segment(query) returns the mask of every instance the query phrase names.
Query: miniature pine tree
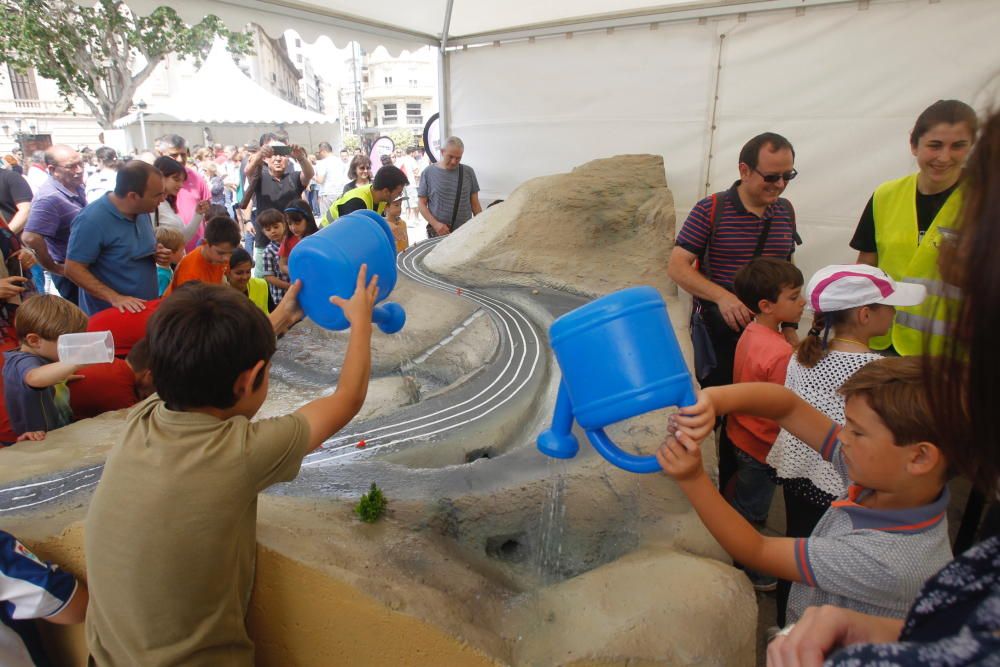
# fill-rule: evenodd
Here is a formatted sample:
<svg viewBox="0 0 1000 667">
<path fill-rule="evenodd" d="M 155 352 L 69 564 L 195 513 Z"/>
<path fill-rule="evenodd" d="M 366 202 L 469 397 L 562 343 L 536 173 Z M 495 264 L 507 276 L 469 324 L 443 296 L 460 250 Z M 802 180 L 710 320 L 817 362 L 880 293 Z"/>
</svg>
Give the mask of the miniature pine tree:
<svg viewBox="0 0 1000 667">
<path fill-rule="evenodd" d="M 369 523 L 373 523 L 379 519 L 385 512 L 387 508 L 387 502 L 380 488 L 373 482 L 368 493 L 362 495 L 359 502 L 355 508 L 355 512 L 363 522 Z"/>
</svg>

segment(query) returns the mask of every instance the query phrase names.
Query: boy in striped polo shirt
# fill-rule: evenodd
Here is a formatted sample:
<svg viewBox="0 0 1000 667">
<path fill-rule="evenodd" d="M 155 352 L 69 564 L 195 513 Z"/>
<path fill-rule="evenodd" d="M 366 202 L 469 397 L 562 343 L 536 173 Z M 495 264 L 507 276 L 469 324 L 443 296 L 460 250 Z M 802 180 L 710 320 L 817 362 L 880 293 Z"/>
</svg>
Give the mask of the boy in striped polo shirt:
<svg viewBox="0 0 1000 667">
<path fill-rule="evenodd" d="M 952 559 L 946 525 L 948 463 L 934 442 L 940 441 L 926 401 L 920 357 L 875 360 L 857 372 L 840 389 L 846 400 L 844 429 L 786 388 L 761 382 L 705 389 L 696 404 L 672 418 L 671 435 L 656 454 L 663 469 L 677 481 L 711 533 L 734 559 L 756 570 L 793 582 L 788 605 L 788 622 L 795 623 L 809 606 L 833 605 L 874 615 L 903 618 L 926 580 Z M 697 442 L 711 431 L 716 415 L 737 411 L 771 419 L 818 451 L 850 485 L 846 496 L 832 503 L 809 538 L 764 537 L 723 500 L 704 472 Z"/>
</svg>

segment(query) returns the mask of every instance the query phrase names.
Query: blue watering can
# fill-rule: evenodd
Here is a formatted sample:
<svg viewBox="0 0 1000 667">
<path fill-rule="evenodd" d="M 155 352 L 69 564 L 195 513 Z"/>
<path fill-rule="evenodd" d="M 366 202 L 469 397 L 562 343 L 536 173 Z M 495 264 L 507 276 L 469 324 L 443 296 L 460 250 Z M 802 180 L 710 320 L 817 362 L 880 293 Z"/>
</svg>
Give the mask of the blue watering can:
<svg viewBox="0 0 1000 667">
<path fill-rule="evenodd" d="M 369 280 L 375 275 L 379 276 L 377 302 L 383 301 L 394 289 L 397 279 L 395 240 L 391 228 L 383 217 L 371 210 L 362 210 L 339 218 L 330 225 L 303 239 L 295 246 L 288 259 L 290 280 L 302 279 L 302 286 L 298 299 L 306 316 L 321 327 L 334 330 L 343 330 L 350 326 L 339 306 L 330 303 L 329 299 L 333 294 L 348 300 L 354 292 L 361 264 L 367 264 L 367 275 Z M 372 321 L 384 332 L 390 334 L 399 331 L 405 323 L 405 312 L 399 304 L 387 303 L 374 307 Z"/>
<path fill-rule="evenodd" d="M 555 458 L 573 458 L 580 447 L 571 431 L 574 418 L 585 431 L 593 447 L 606 459 L 617 467 L 636 473 L 658 472 L 660 467 L 654 456 L 639 456 L 623 452 L 604 432 L 606 426 L 659 408 L 693 405 L 696 401 L 692 380 L 670 322 L 665 302 L 653 287 L 641 286 L 616 292 L 596 300 L 558 318 L 549 328 L 550 342 L 563 375 L 559 386 L 552 428 L 538 435 L 537 446 L 542 453 Z"/>
</svg>

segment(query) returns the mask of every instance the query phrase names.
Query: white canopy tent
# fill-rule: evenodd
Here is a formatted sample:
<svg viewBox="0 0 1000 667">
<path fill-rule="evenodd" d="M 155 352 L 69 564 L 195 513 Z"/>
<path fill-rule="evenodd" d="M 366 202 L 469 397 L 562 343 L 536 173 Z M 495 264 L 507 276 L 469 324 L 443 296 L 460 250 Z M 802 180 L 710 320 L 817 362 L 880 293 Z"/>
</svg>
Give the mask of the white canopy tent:
<svg viewBox="0 0 1000 667">
<path fill-rule="evenodd" d="M 161 102 L 143 114 L 142 119 L 150 138 L 168 133 L 179 133 L 191 140 L 201 140 L 203 130 L 207 128 L 215 142 L 241 144 L 281 125 L 286 128 L 292 141 L 311 147 L 320 141 L 338 142 L 340 136 L 338 120 L 297 106 L 272 94 L 247 77 L 238 67 L 220 40 L 216 43 L 195 75 L 184 82 L 181 92 Z M 130 145 L 126 149 L 142 147 L 140 112 L 135 112 L 116 121 L 115 128 L 126 129 Z"/>
<path fill-rule="evenodd" d="M 274 36 L 291 27 L 309 41 L 324 34 L 340 45 L 355 39 L 369 50 L 380 44 L 394 53 L 429 43 L 441 49 L 440 103 L 446 131 L 463 137 L 467 147 L 465 161 L 476 168 L 485 198 L 501 197 L 529 177 L 566 170 L 589 159 L 631 152 L 661 153 L 680 219 L 702 195 L 725 188 L 735 179 L 738 149 L 751 135 L 768 130 L 782 133 L 795 144 L 800 178 L 785 191 L 796 207 L 805 245 L 799 258 L 805 270 L 855 257 L 846 244 L 867 198 L 879 182 L 914 170 L 907 137 L 917 113 L 938 98 L 961 98 L 981 110 L 999 101 L 1000 46 L 995 33 L 1000 21 L 1000 3 L 995 0 L 728 0 L 688 3 L 671 0 L 619 0 L 610 13 L 604 0 L 510 0 L 504 4 L 459 0 L 390 0 L 362 5 L 346 0 L 174 0 L 169 4 L 190 21 L 213 12 L 235 29 L 253 20 Z M 134 9 L 146 13 L 163 0 L 130 0 Z"/>
</svg>

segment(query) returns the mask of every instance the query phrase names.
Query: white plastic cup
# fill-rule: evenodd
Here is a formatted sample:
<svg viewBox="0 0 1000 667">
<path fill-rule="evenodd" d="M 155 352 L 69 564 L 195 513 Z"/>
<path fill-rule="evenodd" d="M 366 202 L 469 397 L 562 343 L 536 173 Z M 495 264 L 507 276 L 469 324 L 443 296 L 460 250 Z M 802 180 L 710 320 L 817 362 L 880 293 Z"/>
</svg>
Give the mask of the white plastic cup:
<svg viewBox="0 0 1000 667">
<path fill-rule="evenodd" d="M 58 357 L 60 362 L 78 365 L 101 363 L 111 363 L 114 359 L 114 340 L 111 331 L 101 331 L 59 335 L 57 343 Z"/>
</svg>

